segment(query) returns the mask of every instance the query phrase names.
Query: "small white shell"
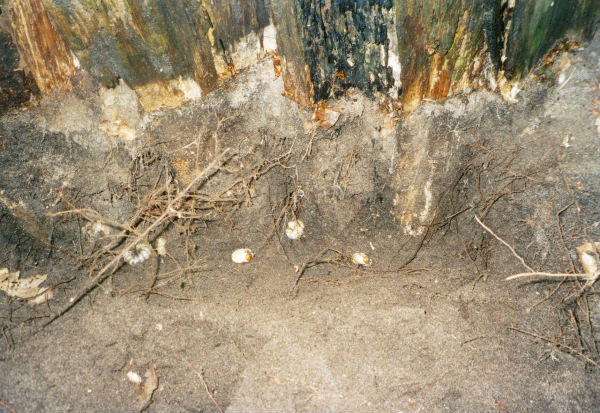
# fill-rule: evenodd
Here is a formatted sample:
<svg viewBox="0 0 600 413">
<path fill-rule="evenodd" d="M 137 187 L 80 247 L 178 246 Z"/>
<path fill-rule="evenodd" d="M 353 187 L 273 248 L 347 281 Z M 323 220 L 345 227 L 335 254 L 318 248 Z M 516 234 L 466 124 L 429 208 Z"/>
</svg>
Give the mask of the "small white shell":
<svg viewBox="0 0 600 413">
<path fill-rule="evenodd" d="M 157 239 L 155 243 L 155 247 L 157 255 L 161 256 L 165 256 L 167 255 L 166 248 L 166 239 L 162 237 L 161 237 Z"/>
<path fill-rule="evenodd" d="M 143 242 L 138 244 L 134 248 L 135 252 L 130 250 L 123 254 L 123 259 L 130 265 L 135 265 L 140 263 L 146 260 L 150 257 L 152 253 L 152 248 L 147 242 Z"/>
<path fill-rule="evenodd" d="M 299 239 L 302 236 L 304 232 L 304 223 L 300 220 L 293 220 L 288 222 L 285 231 L 287 237 L 293 240 Z"/>
<path fill-rule="evenodd" d="M 369 266 L 371 265 L 371 261 L 370 257 L 366 254 L 361 252 L 356 252 L 352 254 L 352 262 L 358 265 L 365 266 Z"/>
<path fill-rule="evenodd" d="M 240 263 L 238 264 L 250 262 L 253 258 L 253 254 L 251 250 L 247 248 L 239 248 L 241 249 L 237 249 L 231 254 L 231 258 L 234 263 Z"/>
</svg>

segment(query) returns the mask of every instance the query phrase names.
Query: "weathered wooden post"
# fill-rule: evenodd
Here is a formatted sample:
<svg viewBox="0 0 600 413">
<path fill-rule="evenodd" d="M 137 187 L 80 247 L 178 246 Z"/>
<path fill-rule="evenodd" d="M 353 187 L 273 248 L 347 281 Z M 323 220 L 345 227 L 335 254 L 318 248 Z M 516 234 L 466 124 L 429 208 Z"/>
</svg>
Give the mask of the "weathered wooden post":
<svg viewBox="0 0 600 413">
<path fill-rule="evenodd" d="M 558 40 L 567 35 L 587 39 L 600 18 L 600 7 L 596 0 L 394 0 L 349 1 L 345 0 L 216 0 L 212 1 L 122 0 L 105 1 L 4 0 L 3 8 L 8 10 L 14 39 L 24 60 L 43 94 L 58 86 L 68 88 L 68 80 L 81 66 L 105 86 L 113 86 L 119 77 L 138 92 L 145 107 L 153 109 L 159 104 L 178 105 L 185 99 L 172 99 L 185 93 L 180 80 L 193 79 L 204 94 L 214 90 L 220 77 L 226 77 L 251 63 L 261 51 L 264 29 L 273 23 L 277 29 L 278 50 L 283 60 L 283 75 L 288 95 L 305 105 L 337 95 L 354 86 L 368 94 L 384 94 L 403 104 L 405 110 L 411 111 L 425 98 L 440 99 L 474 87 L 488 87 L 498 83 L 498 75 L 517 80 L 529 71 Z"/>
</svg>

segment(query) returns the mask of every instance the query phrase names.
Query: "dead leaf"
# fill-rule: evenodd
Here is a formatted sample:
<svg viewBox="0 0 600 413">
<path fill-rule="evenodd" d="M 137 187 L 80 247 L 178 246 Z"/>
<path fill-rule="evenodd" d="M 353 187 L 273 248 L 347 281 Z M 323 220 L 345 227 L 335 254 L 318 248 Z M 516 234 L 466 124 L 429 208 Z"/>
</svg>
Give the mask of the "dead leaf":
<svg viewBox="0 0 600 413">
<path fill-rule="evenodd" d="M 339 118 L 340 112 L 330 108 L 326 103 L 323 103 L 318 105 L 313 114 L 312 121 L 318 125 L 325 129 L 329 129 L 335 125 Z"/>
<path fill-rule="evenodd" d="M 159 383 L 158 377 L 156 373 L 156 369 L 155 364 L 150 364 L 150 365 L 144 374 L 144 380 L 141 386 L 141 393 L 137 399 L 138 408 L 140 412 L 141 412 L 148 408 L 152 401 L 152 397 L 154 392 L 158 387 Z"/>
<path fill-rule="evenodd" d="M 53 292 L 46 287 L 39 287 L 39 285 L 45 281 L 48 275 L 38 275 L 33 277 L 20 279 L 20 271 L 11 272 L 6 268 L 0 268 L 0 290 L 5 291 L 7 295 L 21 299 L 29 299 L 29 305 L 36 305 L 44 303 L 53 297 Z"/>
</svg>

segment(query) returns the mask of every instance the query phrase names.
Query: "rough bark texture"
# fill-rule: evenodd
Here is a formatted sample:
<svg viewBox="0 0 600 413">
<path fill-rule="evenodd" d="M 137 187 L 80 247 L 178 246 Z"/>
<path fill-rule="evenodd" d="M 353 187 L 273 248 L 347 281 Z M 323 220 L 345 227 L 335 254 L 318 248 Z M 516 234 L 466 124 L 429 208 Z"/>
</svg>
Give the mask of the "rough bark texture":
<svg viewBox="0 0 600 413">
<path fill-rule="evenodd" d="M 33 75 L 38 87 L 42 93 L 46 93 L 56 88 L 71 89 L 71 79 L 77 70 L 73 56 L 68 46 L 52 24 L 42 3 L 37 0 L 12 0 L 11 26 L 21 58 Z"/>
<path fill-rule="evenodd" d="M 120 0 L 97 1 L 81 0 L 71 1 L 67 4 L 61 0 L 44 0 L 55 24 L 84 67 L 105 86 L 114 86 L 117 79 L 121 78 L 132 87 L 140 86 L 154 82 L 163 82 L 183 76 L 192 76 L 204 91 L 211 91 L 216 85 L 216 76 L 208 34 L 211 24 L 206 11 L 199 2 L 188 0 L 168 3 L 163 0 L 138 1 Z"/>
<path fill-rule="evenodd" d="M 315 86 L 315 95 L 317 99 L 327 99 L 331 95 L 353 86 L 369 93 L 376 91 L 385 92 L 393 85 L 392 71 L 387 65 L 387 56 L 389 45 L 387 27 L 393 24 L 390 11 L 393 4 L 388 0 L 369 0 L 362 2 L 312 0 L 300 0 L 299 5 L 302 15 L 302 38 L 306 57 L 311 66 L 312 80 Z"/>
<path fill-rule="evenodd" d="M 275 20 L 278 35 L 277 36 L 278 48 L 282 56 L 282 73 L 284 77 L 284 83 L 286 94 L 302 104 L 307 105 L 314 103 L 315 97 L 310 69 L 305 54 L 301 35 L 302 27 L 299 8 L 295 0 L 283 0 L 273 2 L 272 7 L 273 16 Z"/>
<path fill-rule="evenodd" d="M 486 55 L 496 68 L 499 61 L 501 27 L 496 23 L 501 19 L 499 2 L 483 2 L 476 0 L 443 1 L 435 0 L 397 1 L 396 7 L 398 27 L 398 45 L 402 66 L 403 100 L 405 109 L 412 110 L 425 98 L 437 99 L 447 97 L 452 93 L 466 89 L 479 74 L 485 65 Z"/>
<path fill-rule="evenodd" d="M 505 69 L 508 76 L 515 78 L 520 78 L 530 70 L 554 45 L 556 41 L 567 35 L 571 35 L 581 38 L 591 38 L 595 26 L 600 20 L 600 3 L 596 0 L 580 0 L 558 1 L 548 0 L 526 1 L 521 0 L 516 3 L 506 46 L 506 54 Z"/>
</svg>

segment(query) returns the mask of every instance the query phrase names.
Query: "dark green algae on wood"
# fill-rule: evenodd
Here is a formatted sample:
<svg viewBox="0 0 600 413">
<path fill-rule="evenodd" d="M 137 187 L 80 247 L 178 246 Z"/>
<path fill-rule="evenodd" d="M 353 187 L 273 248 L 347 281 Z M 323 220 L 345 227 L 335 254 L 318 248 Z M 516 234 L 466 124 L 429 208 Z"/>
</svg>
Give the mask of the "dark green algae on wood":
<svg viewBox="0 0 600 413">
<path fill-rule="evenodd" d="M 538 0 L 534 1 L 518 0 L 515 5 L 506 47 L 506 59 L 504 66 L 507 77 L 517 79 L 523 77 L 549 52 L 556 42 L 566 36 L 571 36 L 579 40 L 590 40 L 597 25 L 600 21 L 600 0 Z"/>
</svg>

